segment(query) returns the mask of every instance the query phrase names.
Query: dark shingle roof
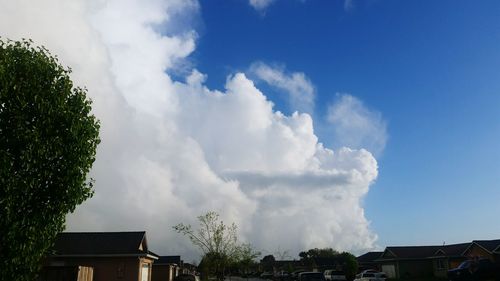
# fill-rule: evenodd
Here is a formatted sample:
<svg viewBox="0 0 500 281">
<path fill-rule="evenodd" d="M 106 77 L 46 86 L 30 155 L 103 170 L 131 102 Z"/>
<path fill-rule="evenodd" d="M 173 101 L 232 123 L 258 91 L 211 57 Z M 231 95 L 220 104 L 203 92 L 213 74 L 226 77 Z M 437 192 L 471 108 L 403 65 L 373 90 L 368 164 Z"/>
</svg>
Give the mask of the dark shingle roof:
<svg viewBox="0 0 500 281">
<path fill-rule="evenodd" d="M 434 256 L 434 253 L 439 250 L 442 246 L 397 246 L 395 247 L 387 247 L 386 249 L 395 255 L 395 258 L 425 258 L 429 257 Z"/>
<path fill-rule="evenodd" d="M 470 243 L 462 243 L 460 244 L 452 244 L 443 246 L 439 249 L 443 252 L 444 252 L 444 256 L 461 256 L 464 251 L 472 244 Z M 443 254 L 437 253 L 435 253 L 435 256 L 439 256 Z"/>
<path fill-rule="evenodd" d="M 500 239 L 496 239 L 498 240 L 474 240 L 473 243 L 475 243 L 479 245 L 490 252 L 492 252 L 497 248 L 500 246 Z"/>
<path fill-rule="evenodd" d="M 181 257 L 179 256 L 160 256 L 158 260 L 154 262 L 156 263 L 154 264 L 175 264 L 180 265 L 181 263 Z"/>
<path fill-rule="evenodd" d="M 145 254 L 149 253 L 145 239 L 145 234 L 144 230 L 139 232 L 67 232 L 58 234 L 55 244 L 51 252 L 56 255 L 116 255 Z M 139 249 L 142 243 L 143 249 Z"/>
<path fill-rule="evenodd" d="M 376 251 L 374 252 L 369 252 L 362 255 L 358 257 L 357 256 L 357 261 L 361 263 L 366 262 L 372 262 L 380 257 L 380 256 L 384 253 L 380 251 Z"/>
<path fill-rule="evenodd" d="M 500 238 L 495 240 L 474 240 L 473 242 L 467 243 L 454 244 L 438 246 L 396 246 L 386 247 L 386 251 L 389 255 L 385 257 L 379 257 L 380 260 L 397 258 L 395 259 L 412 259 L 429 258 L 439 256 L 463 256 L 463 253 L 474 243 L 482 247 L 490 252 L 496 251 L 495 250 L 500 247 Z M 393 258 L 392 255 L 396 255 Z"/>
</svg>

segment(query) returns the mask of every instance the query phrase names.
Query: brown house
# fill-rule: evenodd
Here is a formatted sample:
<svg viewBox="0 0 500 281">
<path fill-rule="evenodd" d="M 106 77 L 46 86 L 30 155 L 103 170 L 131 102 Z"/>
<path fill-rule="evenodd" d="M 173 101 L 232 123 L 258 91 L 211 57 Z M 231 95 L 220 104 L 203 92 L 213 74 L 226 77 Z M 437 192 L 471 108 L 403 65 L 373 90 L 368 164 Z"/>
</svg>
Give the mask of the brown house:
<svg viewBox="0 0 500 281">
<path fill-rule="evenodd" d="M 381 270 L 386 273 L 389 278 L 410 278 L 433 277 L 433 265 L 432 260 L 428 257 L 432 257 L 436 251 L 441 247 L 438 246 L 400 246 L 396 247 L 387 247 L 379 259 L 376 260 L 380 265 Z"/>
<path fill-rule="evenodd" d="M 360 256 L 357 257 L 358 267 L 358 271 L 368 270 L 371 269 L 380 271 L 381 269 L 379 265 L 376 261 L 384 252 L 379 251 L 375 251 L 373 252 L 369 252 Z"/>
<path fill-rule="evenodd" d="M 476 257 L 480 257 L 487 258 L 493 261 L 493 262 L 500 263 L 500 239 L 495 240 L 474 240 L 466 249 L 463 253 L 464 256 L 471 258 Z"/>
<path fill-rule="evenodd" d="M 175 277 L 179 275 L 182 264 L 182 260 L 181 260 L 180 256 L 160 256 L 158 260 L 153 264 L 153 270 L 152 281 L 173 281 Z"/>
<path fill-rule="evenodd" d="M 149 251 L 145 231 L 139 232 L 94 232 L 64 233 L 59 234 L 53 247 L 45 262 L 44 267 L 39 277 L 43 281 L 49 276 L 54 276 L 54 272 L 60 270 L 68 270 L 68 268 L 84 268 L 87 272 L 91 271 L 92 275 L 83 280 L 104 281 L 151 281 L 152 269 L 152 264 L 159 256 Z M 82 279 L 70 279 L 75 281 Z"/>
<path fill-rule="evenodd" d="M 455 268 L 462 262 L 468 259 L 479 257 L 489 259 L 496 263 L 500 264 L 500 239 L 496 240 L 475 240 L 469 243 L 456 244 L 437 246 L 413 246 L 387 247 L 380 257 L 374 260 L 378 265 L 380 270 L 386 273 L 389 278 L 407 279 L 408 278 L 429 278 L 433 277 L 446 278 L 448 270 Z"/>
<path fill-rule="evenodd" d="M 430 259 L 432 259 L 433 265 L 433 273 L 435 277 L 439 277 L 446 278 L 448 270 L 458 267 L 463 261 L 467 259 L 463 254 L 465 250 L 472 243 L 463 243 L 459 244 L 454 244 L 441 246 L 434 254 Z"/>
</svg>

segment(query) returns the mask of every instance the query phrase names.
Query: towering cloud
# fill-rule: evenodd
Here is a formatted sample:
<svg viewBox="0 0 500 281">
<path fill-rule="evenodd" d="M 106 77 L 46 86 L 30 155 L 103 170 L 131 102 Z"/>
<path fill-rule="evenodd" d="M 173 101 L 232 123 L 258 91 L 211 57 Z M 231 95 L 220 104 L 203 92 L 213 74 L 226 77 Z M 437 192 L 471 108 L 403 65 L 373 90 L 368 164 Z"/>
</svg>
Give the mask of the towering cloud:
<svg viewBox="0 0 500 281">
<path fill-rule="evenodd" d="M 369 151 L 344 148 L 334 151 L 323 146 L 315 135 L 311 116 L 305 112 L 287 116 L 275 110 L 271 101 L 241 72 L 228 76 L 224 91 L 209 89 L 204 84 L 206 76 L 194 69 L 181 81 L 174 81 L 170 75 L 195 48 L 196 32 L 172 22 L 172 14 L 190 16 L 198 11 L 198 4 L 193 1 L 125 0 L 103 0 L 83 1 L 49 0 L 41 2 L 22 0 L 15 1 L 1 0 L 0 19 L 0 34 L 11 39 L 30 38 L 57 54 L 63 64 L 71 67 L 76 84 L 86 86 L 94 104 L 94 112 L 102 122 L 101 135 L 102 140 L 91 176 L 96 180 L 95 196 L 79 207 L 67 220 L 68 231 L 148 230 L 149 244 L 158 254 L 181 254 L 197 259 L 197 254 L 188 241 L 173 232 L 171 226 L 180 222 L 193 223 L 196 216 L 209 210 L 219 211 L 224 219 L 238 223 L 243 239 L 264 250 L 289 249 L 294 254 L 308 247 L 332 247 L 342 250 L 358 250 L 372 247 L 376 236 L 370 229 L 360 202 L 377 176 L 377 163 Z"/>
<path fill-rule="evenodd" d="M 327 120 L 332 126 L 334 139 L 337 145 L 342 146 L 348 145 L 357 148 L 365 148 L 371 151 L 376 155 L 380 154 L 384 150 L 388 136 L 387 135 L 387 125 L 380 112 L 367 108 L 362 101 L 351 95 L 347 94 L 339 94 L 336 101 L 330 105 L 328 109 Z"/>
<path fill-rule="evenodd" d="M 284 66 L 271 66 L 262 62 L 254 62 L 250 68 L 250 73 L 256 76 L 258 79 L 263 81 L 275 88 L 279 89 L 288 95 L 291 106 L 293 110 L 297 110 L 303 112 L 312 113 L 314 106 L 314 87 L 311 82 L 304 73 L 300 72 L 286 73 Z"/>
</svg>

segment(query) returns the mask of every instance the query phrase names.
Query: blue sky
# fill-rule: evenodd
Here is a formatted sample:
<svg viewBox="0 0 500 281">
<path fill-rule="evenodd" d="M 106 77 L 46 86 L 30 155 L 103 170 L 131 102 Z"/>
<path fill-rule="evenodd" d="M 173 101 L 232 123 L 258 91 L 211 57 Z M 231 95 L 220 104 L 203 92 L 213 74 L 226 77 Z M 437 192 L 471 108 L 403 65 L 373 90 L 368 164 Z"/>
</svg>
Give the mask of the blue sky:
<svg viewBox="0 0 500 281">
<path fill-rule="evenodd" d="M 189 241 L 171 230 L 179 222 L 197 225 L 196 216 L 216 210 L 224 221 L 238 224 L 240 238 L 266 254 L 288 249 L 291 255 L 316 247 L 331 247 L 359 254 L 389 245 L 418 245 L 462 242 L 471 240 L 499 238 L 500 160 L 500 1 L 309 0 L 75 0 L 71 6 L 64 0 L 44 2 L 0 0 L 0 37 L 14 39 L 29 38 L 52 51 L 64 65 L 71 67 L 75 85 L 85 86 L 93 103 L 93 111 L 101 123 L 101 141 L 90 176 L 95 180 L 95 195 L 67 216 L 67 231 L 115 231 L 146 230 L 151 248 L 160 255 L 182 255 L 187 260 L 199 260 L 200 253 Z"/>
<path fill-rule="evenodd" d="M 208 75 L 207 86 L 222 89 L 228 75 L 236 71 L 246 71 L 254 61 L 283 65 L 287 70 L 305 73 L 315 87 L 316 98 L 314 120 L 320 140 L 330 146 L 336 146 L 325 121 L 328 104 L 334 102 L 339 93 L 347 93 L 361 100 L 365 106 L 380 113 L 387 124 L 388 138 L 385 149 L 377 158 L 379 166 L 379 177 L 364 200 L 365 214 L 379 237 L 378 245 L 455 243 L 475 239 L 499 238 L 500 225 L 496 223 L 500 209 L 500 86 L 500 1 L 353 1 L 350 9 L 345 9 L 342 1 L 308 1 L 276 0 L 263 11 L 257 11 L 243 1 L 201 1 L 201 19 L 198 23 L 198 45 L 192 59 L 199 70 Z M 293 111 L 278 92 L 258 84 L 275 104 L 276 109 L 289 113 Z"/>
</svg>

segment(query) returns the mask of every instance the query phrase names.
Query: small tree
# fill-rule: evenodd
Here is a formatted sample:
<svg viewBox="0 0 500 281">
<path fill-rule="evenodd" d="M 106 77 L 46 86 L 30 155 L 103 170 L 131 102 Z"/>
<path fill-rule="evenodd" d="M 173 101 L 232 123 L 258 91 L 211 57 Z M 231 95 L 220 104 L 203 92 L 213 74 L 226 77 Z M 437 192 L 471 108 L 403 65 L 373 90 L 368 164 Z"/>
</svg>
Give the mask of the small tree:
<svg viewBox="0 0 500 281">
<path fill-rule="evenodd" d="M 33 280 L 38 270 L 41 258 L 54 241 L 56 235 L 64 229 L 65 216 L 92 195 L 92 182 L 88 180 L 87 175 L 95 159 L 96 147 L 99 142 L 98 133 L 99 123 L 91 113 L 91 103 L 86 97 L 86 90 L 74 86 L 69 77 L 70 70 L 63 68 L 53 56 L 43 47 L 31 47 L 31 41 L 3 41 L 0 37 L 0 280 Z"/>
<path fill-rule="evenodd" d="M 256 265 L 255 259 L 261 255 L 261 253 L 257 251 L 256 251 L 252 248 L 251 244 L 242 244 L 239 248 L 239 252 L 237 256 L 237 258 L 234 262 L 234 264 L 235 268 L 240 272 L 238 273 L 248 274 L 251 267 Z"/>
<path fill-rule="evenodd" d="M 198 220 L 200 224 L 198 229 L 194 230 L 191 225 L 186 225 L 181 223 L 173 227 L 175 231 L 188 237 L 194 245 L 198 247 L 203 252 L 203 257 L 200 267 L 205 269 L 205 274 L 207 270 L 214 275 L 220 280 L 224 280 L 224 276 L 225 270 L 229 265 L 234 264 L 258 254 L 257 252 L 252 252 L 250 244 L 239 244 L 237 236 L 237 227 L 234 223 L 227 225 L 221 220 L 219 214 L 215 212 L 209 212 L 204 215 L 198 216 Z"/>
<path fill-rule="evenodd" d="M 339 255 L 342 257 L 344 263 L 343 265 L 343 269 L 347 278 L 347 280 L 353 280 L 358 270 L 358 264 L 357 260 L 355 256 L 348 252 L 344 252 Z"/>
</svg>

